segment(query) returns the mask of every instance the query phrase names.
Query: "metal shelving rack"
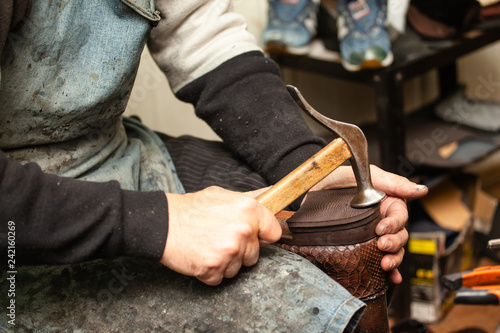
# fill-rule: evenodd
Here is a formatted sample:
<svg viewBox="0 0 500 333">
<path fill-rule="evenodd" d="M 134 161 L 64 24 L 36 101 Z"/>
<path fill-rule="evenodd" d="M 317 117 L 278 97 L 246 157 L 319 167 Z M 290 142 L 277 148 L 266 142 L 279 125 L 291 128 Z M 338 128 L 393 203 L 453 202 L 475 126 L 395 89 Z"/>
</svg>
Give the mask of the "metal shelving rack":
<svg viewBox="0 0 500 333">
<path fill-rule="evenodd" d="M 397 173 L 401 162 L 400 157 L 405 155 L 405 122 L 403 82 L 433 69 L 437 69 L 439 74 L 440 95 L 444 96 L 457 88 L 457 59 L 490 44 L 500 40 L 500 20 L 489 20 L 476 26 L 455 40 L 438 43 L 434 42 L 424 42 L 414 33 L 409 33 L 402 36 L 393 44 L 394 62 L 390 67 L 374 70 L 355 72 L 349 72 L 344 69 L 339 62 L 326 61 L 304 56 L 300 56 L 288 54 L 271 54 L 270 56 L 282 67 L 313 72 L 319 74 L 369 85 L 375 89 L 375 103 L 377 115 L 378 136 L 380 147 L 381 168 Z"/>
</svg>

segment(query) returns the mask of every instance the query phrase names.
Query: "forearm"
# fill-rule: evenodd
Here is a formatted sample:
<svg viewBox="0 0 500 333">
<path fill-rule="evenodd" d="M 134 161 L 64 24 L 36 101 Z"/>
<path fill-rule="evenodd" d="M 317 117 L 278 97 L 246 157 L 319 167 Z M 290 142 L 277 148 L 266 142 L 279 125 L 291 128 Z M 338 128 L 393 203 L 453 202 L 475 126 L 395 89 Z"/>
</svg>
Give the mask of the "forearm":
<svg viewBox="0 0 500 333">
<path fill-rule="evenodd" d="M 168 210 L 165 195 L 161 192 L 137 192 L 121 190 L 117 182 L 95 183 L 80 181 L 43 173 L 36 164 L 21 165 L 8 160 L 4 154 L 0 151 L 0 236 L 0 248 L 3 253 L 7 253 L 7 222 L 14 221 L 16 228 L 16 264 L 56 264 L 83 261 L 99 258 L 122 256 L 133 256 L 146 257 L 159 260 L 165 245 L 168 229 Z"/>
<path fill-rule="evenodd" d="M 249 52 L 233 58 L 180 90 L 177 95 L 180 99 L 193 103 L 196 107 L 196 113 L 209 124 L 232 150 L 243 158 L 270 183 L 275 183 L 323 147 L 325 143 L 312 133 L 304 121 L 281 79 L 278 66 L 259 52 Z"/>
</svg>

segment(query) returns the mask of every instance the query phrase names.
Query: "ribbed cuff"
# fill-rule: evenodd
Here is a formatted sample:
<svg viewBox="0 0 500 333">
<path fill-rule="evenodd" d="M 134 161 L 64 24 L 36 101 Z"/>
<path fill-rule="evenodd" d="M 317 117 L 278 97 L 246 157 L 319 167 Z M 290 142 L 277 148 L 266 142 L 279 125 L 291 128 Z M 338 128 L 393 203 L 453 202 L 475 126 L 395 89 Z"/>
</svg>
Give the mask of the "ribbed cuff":
<svg viewBox="0 0 500 333">
<path fill-rule="evenodd" d="M 124 255 L 138 257 L 144 257 L 157 260 L 160 260 L 165 248 L 168 231 L 168 203 L 165 195 L 162 191 L 148 192 L 123 191 L 123 227 Z"/>
</svg>

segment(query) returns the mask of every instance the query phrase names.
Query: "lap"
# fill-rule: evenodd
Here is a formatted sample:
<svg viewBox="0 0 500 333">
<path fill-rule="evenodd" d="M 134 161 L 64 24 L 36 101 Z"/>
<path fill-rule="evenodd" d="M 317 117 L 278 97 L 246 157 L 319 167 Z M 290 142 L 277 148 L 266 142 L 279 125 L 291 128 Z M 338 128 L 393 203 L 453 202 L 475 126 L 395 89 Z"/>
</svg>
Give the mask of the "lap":
<svg viewBox="0 0 500 333">
<path fill-rule="evenodd" d="M 183 136 L 176 138 L 169 137 L 163 134 L 158 134 L 165 144 L 174 163 L 178 175 L 187 192 L 195 192 L 210 186 L 216 185 L 229 190 L 238 191 L 249 191 L 269 186 L 262 176 L 253 170 L 243 161 L 237 156 L 230 152 L 223 142 L 213 141 L 209 141 L 189 136 Z"/>
<path fill-rule="evenodd" d="M 45 266 L 20 268 L 16 277 L 16 331 L 36 329 L 41 332 L 73 330 L 78 328 L 92 332 L 134 332 L 138 331 L 193 332 L 269 332 L 273 331 L 288 332 L 340 332 L 360 316 L 362 311 L 362 303 L 309 262 L 301 257 L 273 246 L 262 248 L 259 264 L 249 268 L 243 268 L 236 278 L 226 280 L 218 287 L 208 287 L 195 279 L 180 275 L 158 264 L 131 258 L 121 258 L 113 260 L 101 260 L 79 264 L 51 267 Z M 7 280 L 0 284 L 2 294 L 7 294 Z M 1 321 L 9 319 L 4 315 L 0 322 L 1 326 L 7 326 Z"/>
</svg>

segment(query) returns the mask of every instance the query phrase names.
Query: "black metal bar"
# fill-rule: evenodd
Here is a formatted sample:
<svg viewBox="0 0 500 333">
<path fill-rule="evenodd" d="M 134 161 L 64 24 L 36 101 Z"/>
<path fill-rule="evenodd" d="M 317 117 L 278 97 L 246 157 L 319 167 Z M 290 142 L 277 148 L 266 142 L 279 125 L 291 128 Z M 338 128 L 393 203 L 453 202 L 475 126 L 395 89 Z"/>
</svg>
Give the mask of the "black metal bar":
<svg viewBox="0 0 500 333">
<path fill-rule="evenodd" d="M 400 73 L 390 73 L 375 77 L 375 103 L 378 119 L 380 152 L 381 154 L 381 165 L 383 169 L 396 173 L 401 173 L 400 169 L 401 157 L 405 157 L 404 130 L 404 94 L 402 80 L 404 79 Z"/>
<path fill-rule="evenodd" d="M 496 41 L 500 40 L 500 20 L 489 21 L 466 33 L 460 38 L 450 42 L 446 45 L 438 46 L 427 43 L 421 42 L 422 48 L 413 46 L 411 57 L 404 54 L 396 55 L 394 64 L 386 68 L 356 72 L 349 72 L 344 69 L 339 62 L 326 61 L 305 56 L 299 56 L 287 54 L 276 54 L 271 57 L 281 66 L 318 73 L 324 75 L 370 85 L 374 87 L 376 92 L 376 107 L 378 118 L 381 158 L 382 167 L 390 171 L 402 174 L 400 164 L 405 155 L 405 139 L 403 86 L 402 81 L 422 74 L 434 68 L 439 68 L 441 96 L 452 92 L 457 86 L 456 59 L 460 57 Z M 404 46 L 395 50 L 404 53 Z"/>
<path fill-rule="evenodd" d="M 273 54 L 269 56 L 282 66 L 314 72 L 320 74 L 367 84 L 373 84 L 375 75 L 387 75 L 401 73 L 407 79 L 420 75 L 432 69 L 448 65 L 452 61 L 471 52 L 496 41 L 500 40 L 500 20 L 485 26 L 481 26 L 464 34 L 461 38 L 449 42 L 448 45 L 440 46 L 420 41 L 421 47 L 418 54 L 414 54 L 410 57 L 405 57 L 405 55 L 396 55 L 396 60 L 394 64 L 386 68 L 356 72 L 349 72 L 344 69 L 339 62 L 327 61 L 306 56 L 301 56 L 289 54 Z M 405 48 L 401 48 L 398 52 L 405 52 Z"/>
<path fill-rule="evenodd" d="M 439 78 L 440 96 L 444 97 L 456 91 L 458 85 L 457 80 L 457 66 L 455 61 L 451 63 L 439 68 Z"/>
</svg>

